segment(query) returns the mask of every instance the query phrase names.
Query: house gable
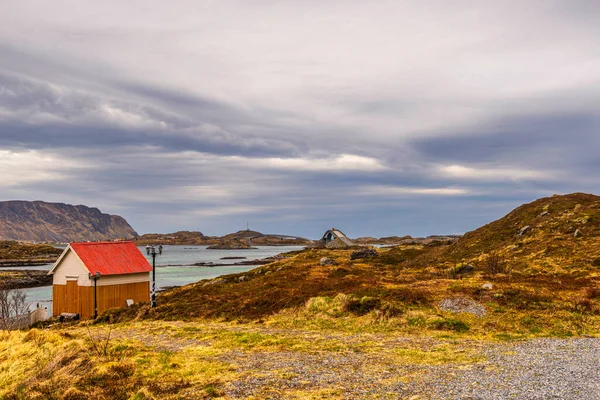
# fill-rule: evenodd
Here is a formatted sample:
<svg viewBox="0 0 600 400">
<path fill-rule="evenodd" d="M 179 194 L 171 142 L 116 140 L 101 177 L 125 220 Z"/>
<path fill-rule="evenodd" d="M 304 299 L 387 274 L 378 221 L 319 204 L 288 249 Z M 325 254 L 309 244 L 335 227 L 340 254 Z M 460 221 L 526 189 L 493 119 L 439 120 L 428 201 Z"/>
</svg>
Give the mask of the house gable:
<svg viewBox="0 0 600 400">
<path fill-rule="evenodd" d="M 49 273 L 53 275 L 53 285 L 66 285 L 67 280 L 77 280 L 79 286 L 91 286 L 92 282 L 88 277 L 89 272 L 83 263 L 71 248 L 67 247 L 64 252 Z"/>
</svg>

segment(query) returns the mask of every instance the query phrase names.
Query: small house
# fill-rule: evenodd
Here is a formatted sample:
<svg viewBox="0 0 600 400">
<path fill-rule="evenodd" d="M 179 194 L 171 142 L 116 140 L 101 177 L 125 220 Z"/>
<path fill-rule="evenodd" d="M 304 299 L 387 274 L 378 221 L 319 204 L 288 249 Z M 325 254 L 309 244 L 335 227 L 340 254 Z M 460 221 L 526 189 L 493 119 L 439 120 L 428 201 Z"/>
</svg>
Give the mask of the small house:
<svg viewBox="0 0 600 400">
<path fill-rule="evenodd" d="M 120 242 L 98 242 L 70 243 L 48 273 L 53 275 L 53 315 L 57 316 L 64 313 L 77 314 L 82 318 L 91 318 L 94 314 L 94 299 L 96 302 L 98 314 L 110 308 L 117 307 L 124 307 L 131 302 L 148 302 L 150 298 L 150 273 L 153 268 L 132 241 L 124 241 Z"/>
</svg>

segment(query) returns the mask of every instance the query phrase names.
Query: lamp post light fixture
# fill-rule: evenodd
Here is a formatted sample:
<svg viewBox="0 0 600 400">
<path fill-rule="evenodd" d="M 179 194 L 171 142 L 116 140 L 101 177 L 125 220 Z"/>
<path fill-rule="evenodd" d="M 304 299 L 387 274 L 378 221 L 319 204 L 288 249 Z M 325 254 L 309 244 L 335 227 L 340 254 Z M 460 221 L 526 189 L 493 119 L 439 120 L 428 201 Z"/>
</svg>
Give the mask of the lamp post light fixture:
<svg viewBox="0 0 600 400">
<path fill-rule="evenodd" d="M 100 272 L 96 272 L 96 274 L 93 274 L 89 273 L 89 279 L 93 279 L 94 281 L 94 319 L 98 318 L 97 299 L 97 282 L 100 278 L 101 275 Z"/>
<path fill-rule="evenodd" d="M 151 246 L 150 250 L 150 254 L 152 257 L 153 262 L 152 265 L 153 269 L 152 270 L 152 280 L 151 299 L 151 308 L 155 308 L 156 306 L 156 278 L 155 276 L 156 266 L 155 262 L 157 254 L 155 246 Z"/>
</svg>

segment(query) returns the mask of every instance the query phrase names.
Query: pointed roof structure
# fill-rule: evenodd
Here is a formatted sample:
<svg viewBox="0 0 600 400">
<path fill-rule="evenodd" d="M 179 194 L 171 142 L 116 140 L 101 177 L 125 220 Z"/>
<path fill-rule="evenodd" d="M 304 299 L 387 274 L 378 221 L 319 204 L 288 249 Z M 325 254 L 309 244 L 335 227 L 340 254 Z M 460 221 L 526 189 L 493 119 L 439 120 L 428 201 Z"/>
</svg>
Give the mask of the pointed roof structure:
<svg viewBox="0 0 600 400">
<path fill-rule="evenodd" d="M 121 241 L 117 242 L 74 242 L 69 244 L 65 249 L 48 274 L 52 274 L 66 254 L 73 251 L 88 271 L 93 274 L 100 272 L 101 275 L 119 275 L 141 273 L 153 271 L 148 261 L 132 241 Z"/>
</svg>

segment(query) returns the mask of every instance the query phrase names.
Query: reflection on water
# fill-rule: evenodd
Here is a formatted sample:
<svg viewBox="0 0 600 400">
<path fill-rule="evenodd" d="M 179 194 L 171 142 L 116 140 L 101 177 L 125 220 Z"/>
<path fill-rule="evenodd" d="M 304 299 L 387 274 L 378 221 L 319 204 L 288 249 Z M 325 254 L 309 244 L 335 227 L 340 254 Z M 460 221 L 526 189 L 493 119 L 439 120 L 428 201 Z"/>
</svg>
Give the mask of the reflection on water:
<svg viewBox="0 0 600 400">
<path fill-rule="evenodd" d="M 228 263 L 265 258 L 286 252 L 303 249 L 301 246 L 257 246 L 257 249 L 230 250 L 207 250 L 207 246 L 175 246 L 165 245 L 163 249 L 163 254 L 156 257 L 156 270 L 157 288 L 172 286 L 180 286 L 204 279 L 210 279 L 223 275 L 244 272 L 254 268 L 256 266 L 244 265 L 237 266 L 233 265 L 217 267 L 206 267 L 192 266 L 191 264 L 202 262 Z M 38 303 L 43 307 L 47 307 L 51 313 L 52 286 L 34 288 L 23 289 L 27 294 L 27 298 L 33 309 Z M 12 268 L 10 269 L 32 269 L 49 270 L 51 265 L 35 266 Z M 224 257 L 246 257 L 246 260 L 220 260 Z M 152 264 L 152 256 L 147 256 L 144 246 L 139 248 Z"/>
</svg>

